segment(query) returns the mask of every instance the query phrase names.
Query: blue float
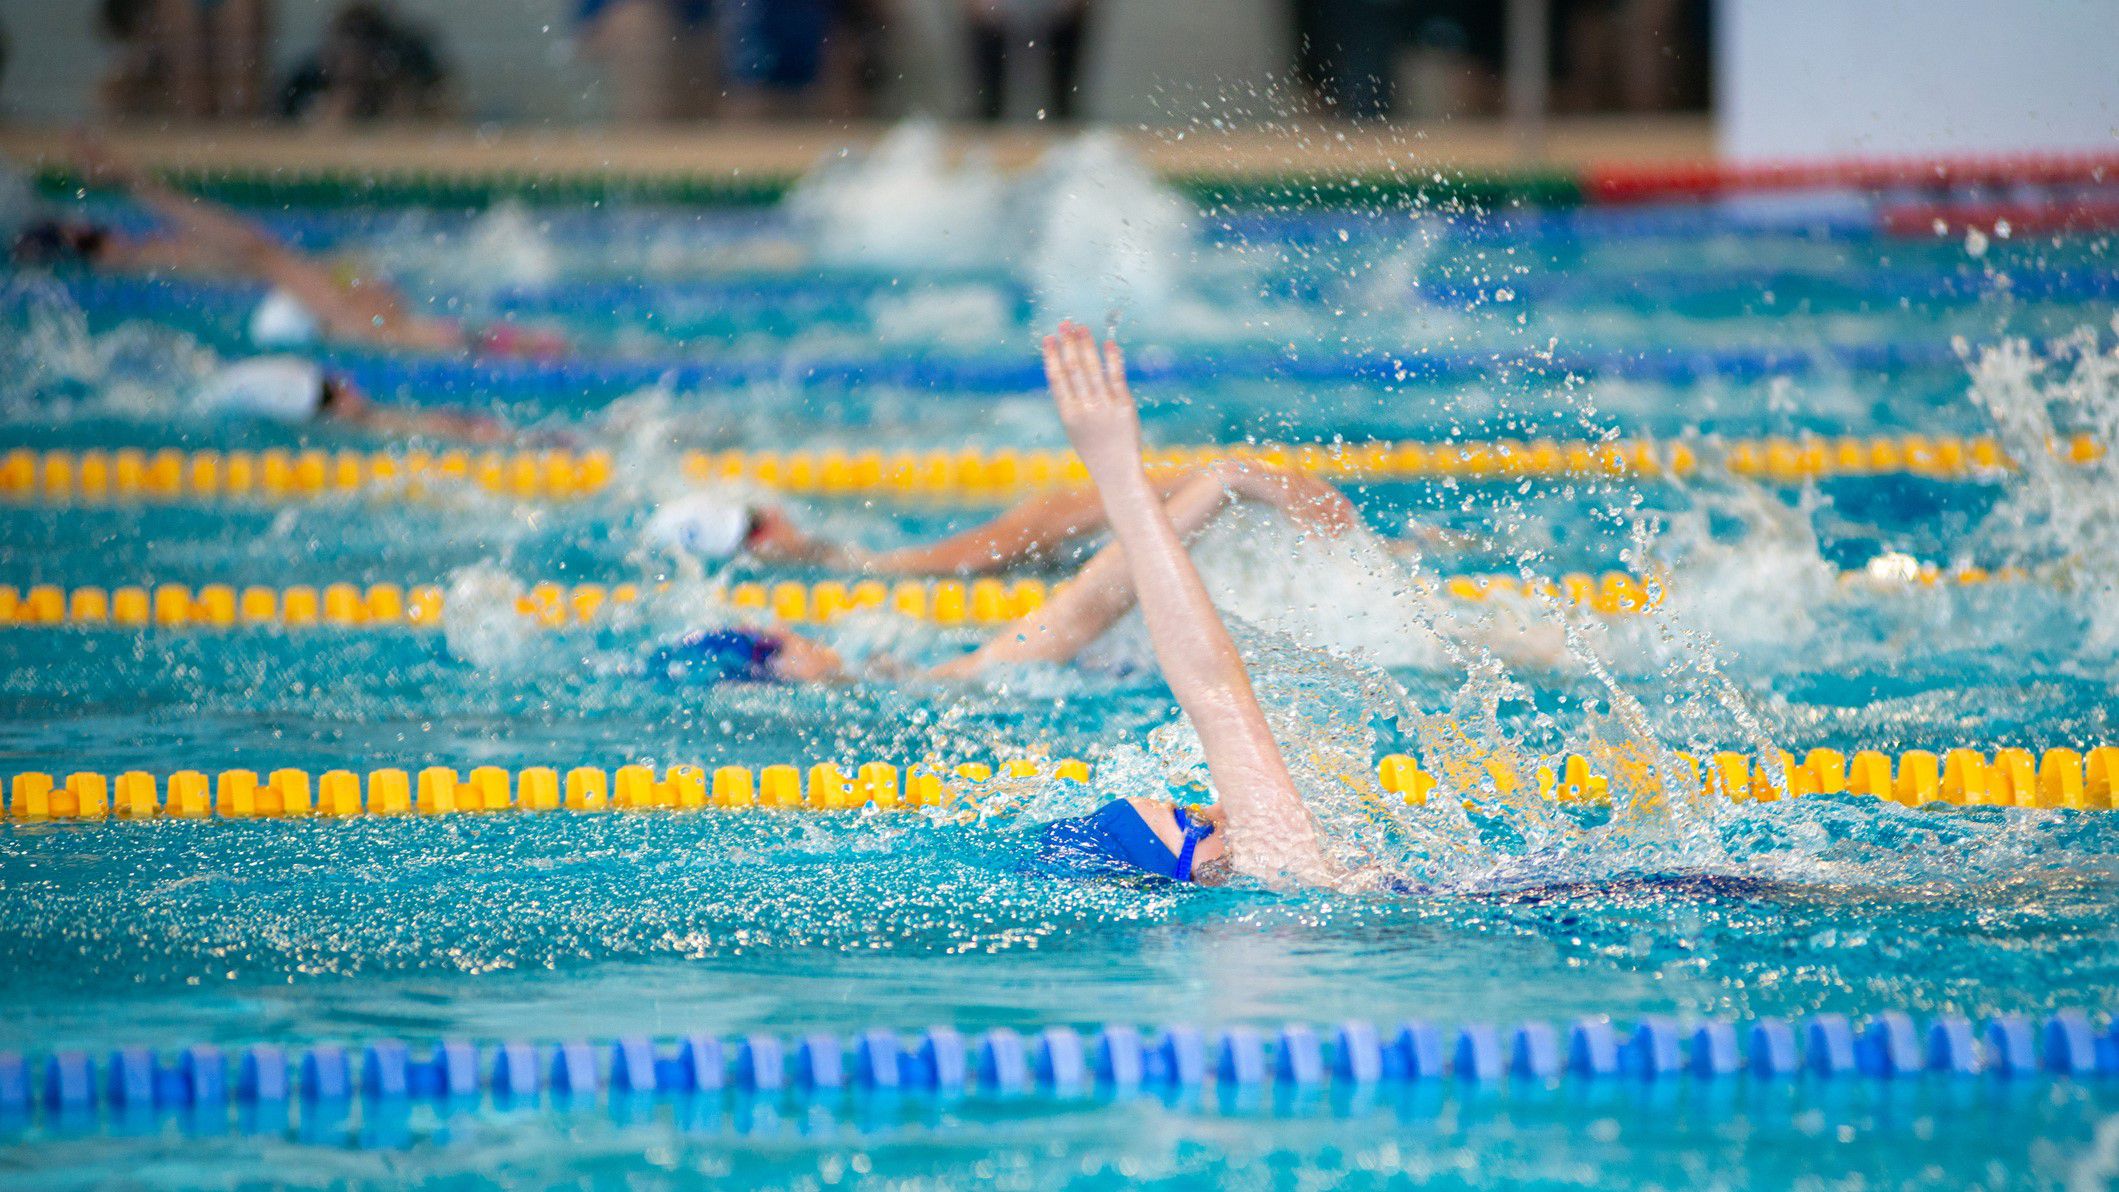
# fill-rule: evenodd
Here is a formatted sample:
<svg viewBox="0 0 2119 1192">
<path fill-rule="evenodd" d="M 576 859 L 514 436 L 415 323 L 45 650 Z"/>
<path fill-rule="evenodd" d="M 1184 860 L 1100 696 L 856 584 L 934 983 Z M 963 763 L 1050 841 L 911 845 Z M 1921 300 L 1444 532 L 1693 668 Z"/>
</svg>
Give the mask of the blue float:
<svg viewBox="0 0 2119 1192">
<path fill-rule="evenodd" d="M 1989 1020 L 1983 1035 L 1990 1067 L 2000 1074 L 2013 1076 L 2030 1074 L 2038 1071 L 2038 1061 L 2032 1028 L 2027 1020 L 2015 1015 L 2002 1015 Z"/>
<path fill-rule="evenodd" d="M 981 1035 L 975 1054 L 976 1077 L 981 1088 L 990 1092 L 1008 1094 L 1027 1092 L 1032 1087 L 1027 1051 L 1020 1035 L 1006 1028 L 994 1028 Z"/>
<path fill-rule="evenodd" d="M 1180 1089 L 1197 1087 L 1205 1082 L 1208 1074 L 1208 1060 L 1206 1042 L 1198 1029 L 1176 1025 L 1167 1029 L 1152 1041 L 1149 1048 L 1151 1078 Z"/>
<path fill-rule="evenodd" d="M 1545 1080 L 1559 1076 L 1563 1066 L 1558 1035 L 1549 1024 L 1541 1022 L 1527 1022 L 1516 1027 L 1509 1036 L 1508 1071 L 1518 1078 Z"/>
<path fill-rule="evenodd" d="M 1335 1081 L 1360 1086 L 1370 1085 L 1382 1080 L 1384 1072 L 1384 1051 L 1374 1024 L 1353 1020 L 1340 1025 L 1333 1034 L 1331 1075 Z"/>
<path fill-rule="evenodd" d="M 1041 1086 L 1060 1096 L 1076 1096 L 1088 1091 L 1091 1083 L 1085 1046 L 1077 1033 L 1069 1027 L 1055 1026 L 1040 1032 L 1032 1045 L 1032 1062 L 1035 1078 Z"/>
<path fill-rule="evenodd" d="M 1274 1076 L 1279 1083 L 1299 1087 L 1312 1087 L 1325 1083 L 1326 1073 L 1322 1043 L 1312 1029 L 1298 1024 L 1290 1024 L 1282 1029 L 1276 1037 L 1274 1051 Z"/>
<path fill-rule="evenodd" d="M 1852 1027 L 1844 1016 L 1836 1014 L 1820 1014 L 1809 1019 L 1805 1026 L 1806 1057 L 1808 1070 L 1814 1074 L 1827 1077 L 1847 1075 L 1858 1071 Z"/>
<path fill-rule="evenodd" d="M 633 1094 L 648 1094 L 658 1091 L 661 1085 L 660 1066 L 653 1041 L 645 1037 L 633 1036 L 614 1041 L 610 1051 L 611 1086 L 615 1091 Z"/>
<path fill-rule="evenodd" d="M 1972 1024 L 1961 1017 L 1942 1017 L 1933 1021 L 1928 1031 L 1926 1059 L 1929 1070 L 1960 1075 L 1974 1075 L 1983 1071 L 1984 1063 Z"/>
<path fill-rule="evenodd" d="M 885 1090 L 896 1089 L 903 1083 L 907 1058 L 898 1036 L 894 1031 L 876 1029 L 864 1032 L 854 1041 L 853 1060 L 854 1080 L 862 1087 Z"/>
<path fill-rule="evenodd" d="M 1802 1059 L 1794 1029 L 1784 1019 L 1768 1017 L 1753 1022 L 1746 1036 L 1748 1064 L 1752 1075 L 1762 1078 L 1783 1078 L 1796 1075 L 1801 1071 Z"/>
<path fill-rule="evenodd" d="M 28 1109 L 30 1098 L 30 1078 L 27 1062 L 19 1052 L 0 1052 L 0 1113 L 13 1113 Z"/>
<path fill-rule="evenodd" d="M 2042 1058 L 2045 1071 L 2067 1075 L 2085 1075 L 2097 1072 L 2096 1046 L 2092 1029 L 2084 1014 L 2070 1011 L 2052 1015 L 2042 1029 Z"/>
<path fill-rule="evenodd" d="M 1624 1040 L 1621 1047 L 1621 1070 L 1642 1079 L 1653 1079 L 1676 1074 L 1683 1070 L 1683 1059 L 1679 1033 L 1676 1024 L 1664 1018 L 1643 1019 Z"/>
<path fill-rule="evenodd" d="M 709 1092 L 721 1089 L 725 1081 L 726 1063 L 722 1042 L 717 1037 L 693 1035 L 682 1039 L 676 1051 L 676 1079 L 671 1086 L 689 1092 Z"/>
<path fill-rule="evenodd" d="M 915 1054 L 915 1070 L 920 1086 L 946 1093 L 962 1091 L 968 1083 L 969 1065 L 967 1047 L 960 1033 L 949 1027 L 935 1027 L 923 1034 Z"/>
<path fill-rule="evenodd" d="M 522 1042 L 507 1042 L 498 1046 L 491 1070 L 491 1087 L 495 1096 L 511 1099 L 533 1099 L 539 1094 L 541 1084 L 536 1049 L 530 1044 Z"/>
<path fill-rule="evenodd" d="M 593 1050 L 586 1042 L 564 1042 L 555 1047 L 550 1069 L 550 1087 L 554 1093 L 569 1096 L 593 1095 L 599 1090 L 600 1082 Z"/>
<path fill-rule="evenodd" d="M 1701 1024 L 1693 1031 L 1689 1041 L 1689 1068 L 1694 1076 L 1709 1079 L 1731 1076 L 1742 1070 L 1743 1062 L 1734 1025 L 1723 1021 L 1710 1021 Z"/>
<path fill-rule="evenodd" d="M 112 1052 L 106 1065 L 107 1100 L 115 1108 L 134 1110 L 153 1107 L 155 1101 L 155 1057 L 145 1048 L 126 1048 Z"/>
<path fill-rule="evenodd" d="M 237 1097 L 245 1103 L 276 1104 L 286 1102 L 290 1095 L 290 1076 L 284 1052 L 276 1046 L 258 1045 L 245 1049 L 238 1060 Z"/>
<path fill-rule="evenodd" d="M 392 1040 L 380 1040 L 363 1047 L 361 1089 L 365 1096 L 379 1100 L 395 1100 L 407 1097 L 411 1090 L 409 1049 L 402 1043 Z"/>
<path fill-rule="evenodd" d="M 1135 1028 L 1119 1024 L 1105 1026 L 1096 1036 L 1090 1050 L 1092 1072 L 1099 1082 L 1114 1089 L 1127 1090 L 1138 1088 L 1146 1078 L 1146 1050 L 1140 1034 Z"/>
<path fill-rule="evenodd" d="M 184 1084 L 184 1100 L 192 1105 L 218 1105 L 229 1098 L 229 1059 L 211 1044 L 196 1044 L 176 1053 L 176 1075 Z"/>
<path fill-rule="evenodd" d="M 1889 1077 L 1919 1072 L 1925 1068 L 1917 1030 L 1910 1017 L 1902 1012 L 1890 1011 L 1878 1015 L 1865 1026 L 1857 1044 L 1858 1062 L 1863 1075 Z"/>
<path fill-rule="evenodd" d="M 1506 1061 L 1499 1035 L 1492 1026 L 1484 1024 L 1468 1024 L 1460 1029 L 1454 1041 L 1452 1052 L 1452 1070 L 1460 1080 L 1486 1082 L 1500 1079 L 1506 1071 Z"/>
<path fill-rule="evenodd" d="M 1385 1051 L 1385 1076 L 1391 1079 L 1422 1080 L 1439 1078 L 1446 1073 L 1447 1067 L 1441 1034 L 1435 1027 L 1425 1022 L 1409 1021 L 1402 1024 L 1393 1035 Z"/>
<path fill-rule="evenodd" d="M 736 1086 L 742 1089 L 759 1092 L 777 1091 L 785 1085 L 785 1059 L 781 1042 L 775 1035 L 753 1034 L 742 1040 L 736 1048 L 734 1065 Z"/>
<path fill-rule="evenodd" d="M 1567 1070 L 1575 1075 L 1590 1077 L 1606 1077 L 1618 1074 L 1621 1070 L 1618 1039 L 1610 1023 L 1601 1019 L 1580 1019 L 1570 1026 L 1567 1038 Z"/>
</svg>

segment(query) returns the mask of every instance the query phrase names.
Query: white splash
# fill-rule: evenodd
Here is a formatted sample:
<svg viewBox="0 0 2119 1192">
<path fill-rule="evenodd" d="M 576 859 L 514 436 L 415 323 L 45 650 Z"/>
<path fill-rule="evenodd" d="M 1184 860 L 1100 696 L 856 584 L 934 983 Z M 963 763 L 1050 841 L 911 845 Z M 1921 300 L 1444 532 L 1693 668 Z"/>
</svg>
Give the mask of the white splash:
<svg viewBox="0 0 2119 1192">
<path fill-rule="evenodd" d="M 973 154 L 952 165 L 941 126 L 926 120 L 899 124 L 865 154 L 834 157 L 806 176 L 785 201 L 787 214 L 823 263 L 872 268 L 964 269 L 991 265 L 1004 254 L 1002 216 L 1007 184 L 986 158 Z"/>
</svg>

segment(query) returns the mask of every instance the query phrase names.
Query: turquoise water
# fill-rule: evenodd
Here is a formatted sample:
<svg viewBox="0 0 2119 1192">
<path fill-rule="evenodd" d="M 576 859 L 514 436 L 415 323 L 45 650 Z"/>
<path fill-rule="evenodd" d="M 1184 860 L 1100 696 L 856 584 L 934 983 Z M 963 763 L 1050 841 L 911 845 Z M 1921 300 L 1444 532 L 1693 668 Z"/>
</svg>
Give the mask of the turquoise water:
<svg viewBox="0 0 2119 1192">
<path fill-rule="evenodd" d="M 1035 881 L 1019 865 L 1036 820 L 1089 804 L 1092 792 L 1031 782 L 1007 787 L 980 824 L 861 814 L 544 815 L 405 821 L 8 825 L 0 845 L 0 1050 L 569 1038 L 1053 1025 L 1542 1020 L 2092 1011 L 2119 997 L 2119 834 L 2102 814 L 1992 809 L 1917 812 L 1850 798 L 1736 807 L 1687 802 L 1631 818 L 1487 797 L 1472 816 L 1438 804 L 1348 839 L 1417 895 Z M 795 384 L 618 392 L 403 390 L 406 401 L 477 400 L 620 460 L 612 493 L 551 508 L 449 493 L 419 504 L 343 499 L 294 506 L 0 507 L 0 583 L 452 583 L 444 630 L 0 631 L 0 770 L 915 762 L 1045 754 L 1098 760 L 1109 794 L 1153 786 L 1188 753 L 1135 625 L 1085 666 L 1014 674 L 968 689 L 868 679 L 838 690 L 674 689 L 631 673 L 658 639 L 720 616 L 684 564 L 643 551 L 640 532 L 683 447 L 1057 445 L 1040 394 Z M 1627 738 L 1679 749 L 2089 747 L 2115 738 L 2112 474 L 2095 468 L 1971 483 L 1875 477 L 1765 492 L 1732 481 L 1371 485 L 1350 493 L 1382 538 L 1420 519 L 1485 539 L 1420 564 L 1427 574 L 1657 565 L 1674 591 L 1660 615 L 1576 631 L 1557 665 L 1487 661 L 1488 610 L 1423 602 L 1407 563 L 1304 544 L 1256 519 L 1210 534 L 1199 553 L 1290 740 L 1331 760 L 1412 745 L 1440 713 L 1533 759 Z M 1239 375 L 1161 384 L 1144 395 L 1152 440 L 1936 430 L 2009 434 L 2033 408 L 2076 430 L 2113 425 L 2107 241 L 1891 242 L 1844 225 L 1670 217 L 1666 225 L 1280 217 L 1191 229 L 1135 275 L 1125 322 L 1143 360 L 1235 359 L 1261 345 L 1525 353 L 1549 344 L 1687 354 L 1730 345 L 1944 344 L 1946 356 L 1916 366 L 1697 377 L 1490 374 L 1307 382 Z M 1930 1080 L 1395 1089 L 1371 1099 L 779 1099 L 303 1114 L 195 1137 L 178 1121 L 12 1124 L 0 1170 L 25 1185 L 618 1181 L 635 1172 L 757 1185 L 1235 1183 L 2035 1185 L 2109 1180 L 2112 1084 Z M 637 211 L 466 216 L 402 211 L 275 217 L 312 245 L 361 248 L 444 301 L 552 320 L 598 351 L 641 360 L 1022 355 L 1049 281 L 1020 261 L 971 253 L 921 267 L 826 259 L 801 219 Z M 180 394 L 238 330 L 227 309 L 13 279 L 0 444 L 218 447 L 363 441 L 202 421 Z M 678 581 L 643 621 L 552 634 L 514 620 L 511 581 Z M 968 526 L 990 511 L 845 502 L 796 505 L 810 527 L 881 547 Z M 1878 553 L 2035 570 L 2024 583 L 1930 590 L 1842 583 Z M 824 632 L 854 657 L 942 658 L 977 634 L 856 618 Z M 2087 346 L 1986 355 L 2007 336 L 2077 332 Z M 513 245 L 521 258 L 471 270 L 464 245 Z M 1345 825 L 1331 791 L 1306 787 L 1329 824 Z"/>
</svg>

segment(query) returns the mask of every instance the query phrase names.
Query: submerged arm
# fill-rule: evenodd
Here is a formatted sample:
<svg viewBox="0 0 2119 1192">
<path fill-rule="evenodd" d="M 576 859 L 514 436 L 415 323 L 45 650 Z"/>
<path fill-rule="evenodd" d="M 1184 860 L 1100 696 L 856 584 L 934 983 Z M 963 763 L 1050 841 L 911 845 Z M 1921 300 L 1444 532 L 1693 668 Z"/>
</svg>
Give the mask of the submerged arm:
<svg viewBox="0 0 2119 1192">
<path fill-rule="evenodd" d="M 1143 467 L 1137 409 L 1125 382 L 1123 360 L 1115 344 L 1105 344 L 1102 360 L 1087 329 L 1067 323 L 1045 342 L 1046 368 L 1063 424 L 1088 468 L 1130 570 L 1154 650 L 1170 688 L 1198 734 L 1216 790 L 1227 813 L 1231 860 L 1239 871 L 1262 878 L 1320 882 L 1327 876 L 1329 864 L 1253 690 L 1248 672 Z"/>
</svg>

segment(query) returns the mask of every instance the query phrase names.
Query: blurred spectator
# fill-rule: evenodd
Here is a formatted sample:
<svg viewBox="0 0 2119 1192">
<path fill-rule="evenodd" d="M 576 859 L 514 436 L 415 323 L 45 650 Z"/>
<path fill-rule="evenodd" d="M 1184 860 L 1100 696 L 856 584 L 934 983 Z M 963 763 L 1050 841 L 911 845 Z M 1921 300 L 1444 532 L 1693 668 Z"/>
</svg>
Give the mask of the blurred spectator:
<svg viewBox="0 0 2119 1192">
<path fill-rule="evenodd" d="M 835 0 L 832 26 L 826 38 L 819 102 L 822 114 L 848 118 L 864 117 L 873 111 L 884 77 L 886 15 L 891 0 Z"/>
<path fill-rule="evenodd" d="M 380 0 L 358 0 L 343 7 L 329 24 L 321 47 L 298 65 L 281 93 L 281 111 L 288 118 L 330 123 L 435 117 L 447 113 L 447 73 L 426 32 L 405 22 Z"/>
<path fill-rule="evenodd" d="M 1391 113 L 1396 54 L 1415 0 L 1298 0 L 1294 7 L 1298 42 L 1298 70 L 1329 112 L 1348 119 L 1383 118 Z M 1489 6 L 1498 10 L 1502 0 L 1486 0 Z"/>
<path fill-rule="evenodd" d="M 831 0 L 717 0 L 719 34 L 722 38 L 730 114 L 741 117 L 812 115 L 827 39 L 838 6 Z"/>
<path fill-rule="evenodd" d="M 98 19 L 100 35 L 117 48 L 118 57 L 99 85 L 102 107 L 113 115 L 138 117 L 245 118 L 261 116 L 270 0 L 103 0 Z"/>
<path fill-rule="evenodd" d="M 1408 115 L 1419 119 L 1499 111 L 1508 41 L 1506 5 L 1499 0 L 1295 0 L 1298 75 L 1311 87 L 1324 111 L 1350 119 Z M 1656 110 L 1705 106 L 1709 0 L 1549 0 L 1548 31 L 1553 107 L 1561 111 Z"/>
<path fill-rule="evenodd" d="M 1709 5 L 1695 0 L 1561 0 L 1555 6 L 1556 74 L 1555 107 L 1571 111 L 1617 110 L 1640 111 L 1704 105 Z"/>
<path fill-rule="evenodd" d="M 622 122 L 657 122 L 693 118 L 708 114 L 715 73 L 710 0 L 580 0 L 576 15 L 582 52 L 602 65 L 612 116 Z"/>
<path fill-rule="evenodd" d="M 992 122 L 1005 113 L 1010 59 L 1018 45 L 1027 51 L 1042 48 L 1048 61 L 1047 97 L 1042 114 L 1060 120 L 1072 120 L 1077 110 L 1082 48 L 1090 16 L 1091 0 L 966 0 L 978 117 Z"/>
</svg>

